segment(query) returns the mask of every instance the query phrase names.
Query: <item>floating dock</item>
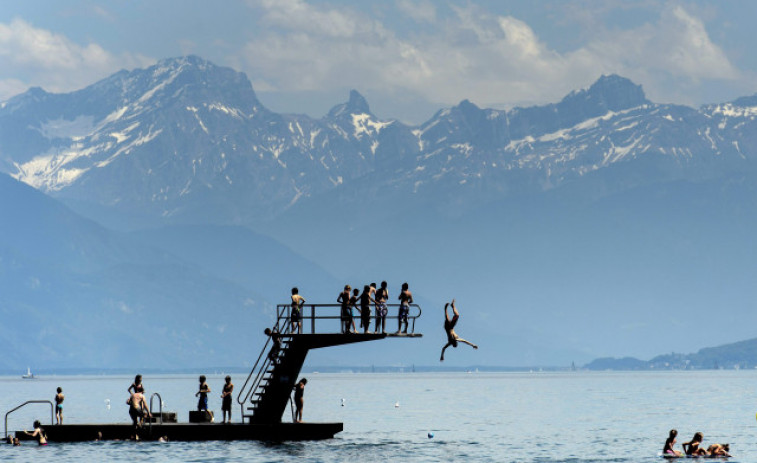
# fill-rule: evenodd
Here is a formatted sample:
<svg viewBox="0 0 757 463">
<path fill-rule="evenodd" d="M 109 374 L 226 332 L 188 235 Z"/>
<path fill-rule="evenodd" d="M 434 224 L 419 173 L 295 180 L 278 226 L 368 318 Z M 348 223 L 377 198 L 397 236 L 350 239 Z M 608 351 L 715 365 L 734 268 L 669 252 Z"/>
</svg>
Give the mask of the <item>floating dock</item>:
<svg viewBox="0 0 757 463">
<path fill-rule="evenodd" d="M 293 441 L 330 439 L 343 430 L 343 423 L 330 423 L 294 422 L 292 394 L 308 352 L 312 349 L 391 338 L 421 338 L 422 334 L 414 332 L 415 321 L 421 314 L 421 308 L 415 304 L 411 305 L 413 312 L 408 318 L 408 333 L 333 333 L 334 326 L 340 326 L 343 321 L 340 314 L 341 306 L 334 304 L 307 304 L 302 309 L 303 333 L 291 333 L 291 305 L 277 305 L 277 321 L 271 330 L 277 333 L 281 341 L 280 349 L 273 348 L 272 338 L 268 338 L 248 377 L 238 391 L 237 400 L 242 412 L 242 423 L 174 423 L 159 419 L 148 422 L 136 429 L 132 424 L 78 424 L 50 425 L 43 428 L 49 442 L 82 442 L 100 440 L 156 440 L 164 438 L 170 441 L 231 441 L 238 440 Z M 28 404 L 35 403 L 48 403 L 51 408 L 51 424 L 53 416 L 53 405 L 51 401 L 31 400 L 6 413 L 4 436 L 8 437 L 8 415 Z M 153 415 L 164 416 L 162 408 L 154 411 L 151 400 L 157 396 L 159 405 L 163 401 L 156 392 L 150 399 L 150 410 Z M 292 422 L 281 422 L 288 405 L 292 412 Z M 16 431 L 15 436 L 22 440 L 33 439 L 22 431 Z M 388 316 L 386 321 L 395 320 L 390 326 L 396 326 L 397 316 Z M 371 322 L 375 325 L 375 319 L 372 315 Z"/>
</svg>

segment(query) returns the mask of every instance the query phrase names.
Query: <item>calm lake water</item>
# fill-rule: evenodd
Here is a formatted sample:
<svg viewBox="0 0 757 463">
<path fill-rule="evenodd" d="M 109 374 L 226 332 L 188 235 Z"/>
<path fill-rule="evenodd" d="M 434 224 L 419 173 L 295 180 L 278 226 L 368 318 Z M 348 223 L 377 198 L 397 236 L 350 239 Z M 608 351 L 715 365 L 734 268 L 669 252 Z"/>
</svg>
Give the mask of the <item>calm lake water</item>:
<svg viewBox="0 0 757 463">
<path fill-rule="evenodd" d="M 49 445 L 41 448 L 28 442 L 21 447 L 0 445 L 0 460 L 76 462 L 99 461 L 264 462 L 352 462 L 360 460 L 418 462 L 455 461 L 534 462 L 660 462 L 659 453 L 670 428 L 679 429 L 678 445 L 699 430 L 705 434 L 705 444 L 731 442 L 732 462 L 757 462 L 757 371 L 706 371 L 702 372 L 424 373 L 386 374 L 308 374 L 304 414 L 305 421 L 342 421 L 345 430 L 332 440 L 278 444 L 251 442 L 111 442 Z M 4 413 L 28 399 L 51 399 L 59 385 L 66 395 L 64 420 L 69 423 L 129 422 L 125 401 L 133 376 L 45 377 L 32 381 L 0 376 L 0 410 Z M 164 410 L 178 412 L 179 421 L 188 421 L 188 411 L 196 406 L 197 376 L 147 376 L 143 379 L 148 393 L 159 392 L 165 402 Z M 8 426 L 11 430 L 30 428 L 35 418 L 49 424 L 49 405 L 36 405 L 10 415 Z M 211 407 L 220 418 L 220 393 L 224 375 L 208 375 L 211 393 Z M 239 388 L 245 378 L 233 374 L 234 382 Z M 239 408 L 234 408 L 234 421 L 240 421 Z"/>
</svg>

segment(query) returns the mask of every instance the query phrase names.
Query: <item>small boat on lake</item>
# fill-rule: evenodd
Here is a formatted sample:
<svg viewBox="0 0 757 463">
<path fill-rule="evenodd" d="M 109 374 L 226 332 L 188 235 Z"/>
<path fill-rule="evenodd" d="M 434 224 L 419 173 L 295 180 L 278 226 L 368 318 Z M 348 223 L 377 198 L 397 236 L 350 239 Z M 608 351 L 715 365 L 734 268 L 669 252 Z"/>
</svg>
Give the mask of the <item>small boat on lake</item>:
<svg viewBox="0 0 757 463">
<path fill-rule="evenodd" d="M 27 369 L 27 373 L 23 375 L 22 374 L 22 379 L 35 379 L 35 378 L 34 374 L 32 374 L 29 367 Z"/>
</svg>

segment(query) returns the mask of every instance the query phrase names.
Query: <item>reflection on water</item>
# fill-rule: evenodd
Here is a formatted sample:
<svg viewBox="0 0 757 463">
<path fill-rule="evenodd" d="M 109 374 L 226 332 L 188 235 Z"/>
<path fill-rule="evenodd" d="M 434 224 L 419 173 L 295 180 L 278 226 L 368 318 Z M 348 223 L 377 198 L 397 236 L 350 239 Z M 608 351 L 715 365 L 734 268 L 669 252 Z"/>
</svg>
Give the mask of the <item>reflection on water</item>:
<svg viewBox="0 0 757 463">
<path fill-rule="evenodd" d="M 730 461 L 757 461 L 757 431 L 755 390 L 757 371 L 706 371 L 702 372 L 630 372 L 502 373 L 310 374 L 305 396 L 305 421 L 343 421 L 345 430 L 334 439 L 316 442 L 276 443 L 244 442 L 97 442 L 74 444 L 54 444 L 41 448 L 26 442 L 21 448 L 0 445 L 1 461 L 23 461 L 54 459 L 59 462 L 156 460 L 161 461 L 307 461 L 350 462 L 362 460 L 419 462 L 423 461 L 616 462 L 662 461 L 658 456 L 670 428 L 679 429 L 678 445 L 702 430 L 706 443 L 729 442 L 734 456 Z M 44 377 L 31 381 L 8 377 L 0 378 L 0 411 L 4 413 L 27 399 L 52 399 L 59 385 L 65 392 L 64 423 L 129 422 L 125 401 L 133 376 L 68 377 Z M 146 376 L 144 381 L 148 396 L 158 391 L 164 399 L 164 410 L 177 412 L 180 421 L 188 421 L 188 411 L 196 406 L 197 376 Z M 34 418 L 49 424 L 49 406 L 34 404 L 9 416 L 9 429 L 30 429 Z M 220 395 L 224 374 L 207 376 L 211 388 L 210 407 L 220 416 Z M 240 421 L 240 408 L 233 409 L 233 420 Z M 244 378 L 232 376 L 239 386 Z"/>
</svg>

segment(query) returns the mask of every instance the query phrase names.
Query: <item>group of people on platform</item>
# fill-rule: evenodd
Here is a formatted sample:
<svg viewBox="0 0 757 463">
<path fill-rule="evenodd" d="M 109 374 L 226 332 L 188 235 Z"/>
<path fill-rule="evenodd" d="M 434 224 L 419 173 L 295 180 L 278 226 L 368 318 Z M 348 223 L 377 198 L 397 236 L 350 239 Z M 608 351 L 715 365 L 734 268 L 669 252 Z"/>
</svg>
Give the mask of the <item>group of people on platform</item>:
<svg viewBox="0 0 757 463">
<path fill-rule="evenodd" d="M 355 309 L 359 311 L 360 327 L 364 333 L 370 333 L 371 303 L 374 307 L 375 333 L 386 333 L 386 320 L 388 313 L 387 302 L 389 298 L 388 284 L 383 280 L 379 288 L 375 282 L 364 286 L 362 294 L 358 288 L 353 289 L 350 285 L 346 285 L 341 293 L 337 296 L 336 302 L 341 303 L 341 333 L 358 333 L 355 323 L 352 310 Z M 409 289 L 408 283 L 403 283 L 401 292 L 398 298 L 400 302 L 398 314 L 398 328 L 396 332 L 407 334 L 409 322 L 408 321 L 410 305 L 413 301 L 412 293 Z M 305 300 L 299 293 L 298 287 L 294 287 L 291 291 L 291 308 L 290 325 L 292 334 L 302 334 L 302 311 Z"/>
<path fill-rule="evenodd" d="M 134 382 L 130 385 L 127 391 L 130 395 L 126 402 L 129 407 L 129 415 L 132 419 L 132 423 L 135 429 L 143 425 L 145 417 L 152 417 L 144 395 L 145 390 L 142 381 L 142 375 L 136 375 Z M 231 422 L 232 395 L 234 387 L 230 376 L 226 376 L 224 385 L 221 394 L 223 418 L 222 424 Z M 208 410 L 208 394 L 212 391 L 206 382 L 206 376 L 202 375 L 199 378 L 199 389 L 195 395 L 198 399 L 197 410 L 208 412 L 213 419 L 213 412 Z"/>
<path fill-rule="evenodd" d="M 371 303 L 375 309 L 375 333 L 386 333 L 387 301 L 390 299 L 386 281 L 382 281 L 379 288 L 374 282 L 369 285 L 364 285 L 362 294 L 357 288 L 353 289 L 347 284 L 337 298 L 337 302 L 341 304 L 341 333 L 358 333 L 353 316 L 352 309 L 358 309 L 360 316 L 360 326 L 365 334 L 370 333 Z M 443 347 L 441 352 L 440 361 L 444 361 L 444 353 L 448 347 L 457 347 L 459 343 L 465 343 L 478 350 L 478 346 L 460 337 L 454 330 L 459 318 L 459 314 L 454 298 L 451 303 L 446 303 L 444 309 L 444 327 L 448 341 Z M 398 329 L 396 333 L 407 334 L 409 310 L 410 306 L 413 302 L 413 296 L 407 283 L 403 283 L 401 292 L 398 297 L 400 304 L 398 315 Z M 304 297 L 299 294 L 299 289 L 295 286 L 291 291 L 291 317 L 290 322 L 292 334 L 302 334 L 302 310 L 305 303 Z M 277 331 L 266 328 L 265 334 L 271 337 L 273 344 L 269 354 L 270 361 L 276 364 L 281 348 L 281 335 Z M 449 316 L 448 309 L 451 305 L 453 316 Z"/>
<path fill-rule="evenodd" d="M 670 431 L 663 448 L 663 457 L 674 458 L 685 456 L 698 457 L 730 457 L 730 448 L 729 444 L 720 444 L 716 443 L 711 445 L 705 449 L 702 445 L 703 437 L 703 433 L 697 431 L 690 441 L 682 443 L 683 452 L 674 449 L 678 432 L 675 428 Z"/>
</svg>

